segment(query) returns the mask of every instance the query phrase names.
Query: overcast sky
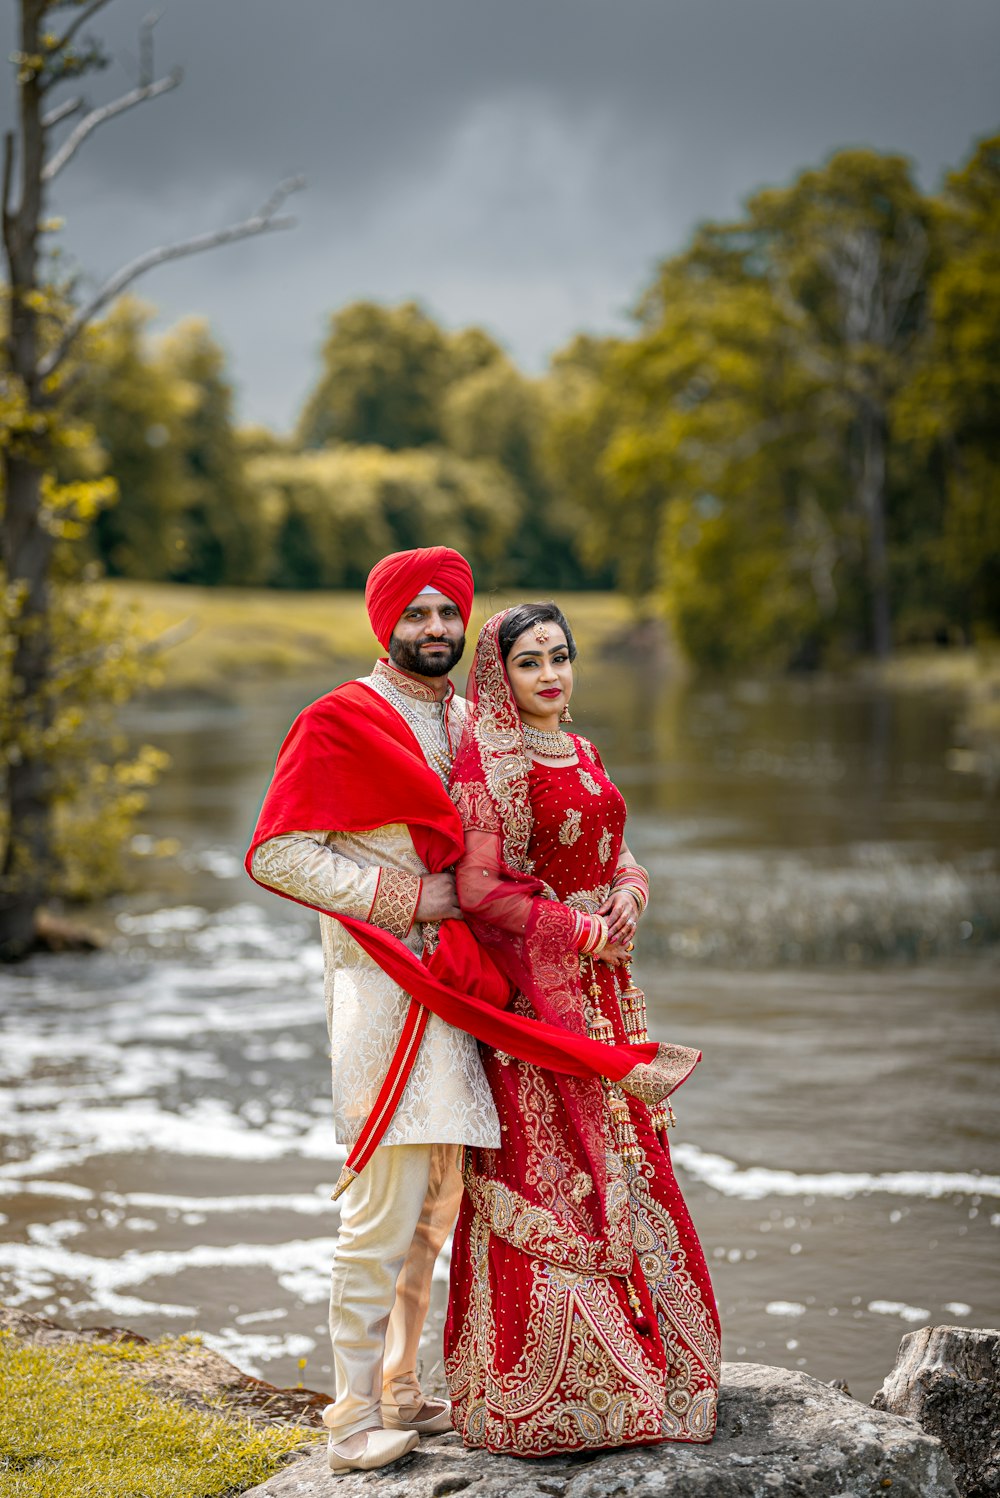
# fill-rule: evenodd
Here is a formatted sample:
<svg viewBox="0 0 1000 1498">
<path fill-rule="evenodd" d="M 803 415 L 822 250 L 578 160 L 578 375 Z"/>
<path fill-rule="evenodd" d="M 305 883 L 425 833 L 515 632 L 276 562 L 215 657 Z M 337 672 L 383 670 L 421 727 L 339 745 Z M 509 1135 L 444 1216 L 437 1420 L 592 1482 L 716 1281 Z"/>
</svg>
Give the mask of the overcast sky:
<svg viewBox="0 0 1000 1498">
<path fill-rule="evenodd" d="M 156 33 L 158 70 L 183 65 L 183 87 L 109 124 L 92 138 L 58 184 L 52 206 L 65 217 L 64 247 L 94 277 L 147 246 L 208 229 L 256 209 L 282 177 L 302 172 L 310 187 L 293 200 L 298 228 L 156 270 L 138 290 L 159 308 L 162 326 L 189 312 L 207 316 L 227 351 L 243 418 L 286 429 L 313 379 L 328 312 L 355 298 L 418 299 L 448 326 L 482 323 L 531 371 L 575 331 L 619 329 L 658 259 L 682 246 L 697 220 L 732 215 L 748 192 L 765 183 L 782 183 L 842 145 L 864 145 L 911 155 L 926 187 L 966 156 L 974 140 L 1000 127 L 1000 7 L 995 0 L 117 0 L 91 25 L 113 54 L 114 66 L 85 85 L 94 102 L 132 84 L 139 19 L 155 4 L 163 13 Z M 16 0 L 5 0 L 0 16 L 4 56 L 15 44 Z M 9 113 L 13 90 L 5 83 L 3 111 Z"/>
</svg>

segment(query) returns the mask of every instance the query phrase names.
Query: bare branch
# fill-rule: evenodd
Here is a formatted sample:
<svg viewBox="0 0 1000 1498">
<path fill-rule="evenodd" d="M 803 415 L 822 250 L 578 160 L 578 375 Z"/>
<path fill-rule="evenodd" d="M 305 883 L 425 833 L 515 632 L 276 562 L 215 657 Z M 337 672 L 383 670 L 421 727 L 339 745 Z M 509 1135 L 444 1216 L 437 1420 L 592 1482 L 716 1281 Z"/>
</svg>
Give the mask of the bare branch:
<svg viewBox="0 0 1000 1498">
<path fill-rule="evenodd" d="M 108 279 L 89 302 L 71 320 L 62 339 L 54 350 L 40 362 L 39 375 L 45 380 L 59 367 L 76 338 L 92 319 L 137 279 L 150 270 L 171 261 L 266 232 L 294 227 L 295 221 L 291 216 L 278 216 L 277 211 L 291 193 L 305 187 L 304 177 L 295 177 L 281 184 L 257 214 L 239 223 L 167 246 L 151 250 L 129 262 Z"/>
<path fill-rule="evenodd" d="M 136 646 L 135 653 L 140 658 L 152 656 L 182 644 L 196 634 L 202 626 L 199 620 L 192 616 L 169 627 L 159 635 Z M 112 645 L 99 646 L 66 660 L 60 664 L 59 674 L 65 680 L 110 658 L 118 658 L 115 654 L 116 646 Z"/>
<path fill-rule="evenodd" d="M 154 79 L 153 29 L 161 17 L 162 12 L 152 12 L 144 18 L 140 31 L 140 70 L 139 77 L 141 85 L 149 85 Z"/>
<path fill-rule="evenodd" d="M 89 4 L 84 7 L 80 14 L 55 41 L 49 50 L 51 54 L 55 54 L 66 49 L 80 30 L 92 17 L 109 4 L 112 0 L 90 0 Z"/>
<path fill-rule="evenodd" d="M 0 188 L 0 209 L 2 213 L 5 231 L 7 226 L 12 186 L 15 154 L 15 137 L 13 131 L 6 131 L 4 137 L 4 146 L 2 188 Z"/>
<path fill-rule="evenodd" d="M 69 99 L 43 116 L 41 123 L 43 130 L 52 128 L 85 107 L 85 101 L 80 95 Z"/>
<path fill-rule="evenodd" d="M 107 104 L 93 109 L 78 124 L 43 169 L 42 180 L 47 183 L 53 180 L 72 158 L 89 135 L 102 124 L 145 101 L 156 97 L 177 87 L 182 80 L 182 72 L 178 67 L 168 76 L 153 83 L 141 85 Z"/>
</svg>

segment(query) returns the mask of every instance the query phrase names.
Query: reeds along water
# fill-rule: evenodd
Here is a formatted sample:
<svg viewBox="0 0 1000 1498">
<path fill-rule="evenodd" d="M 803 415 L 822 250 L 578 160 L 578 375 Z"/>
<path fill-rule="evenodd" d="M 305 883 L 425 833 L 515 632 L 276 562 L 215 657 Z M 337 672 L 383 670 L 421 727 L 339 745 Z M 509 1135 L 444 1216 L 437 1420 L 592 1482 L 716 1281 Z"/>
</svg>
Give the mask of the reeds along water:
<svg viewBox="0 0 1000 1498">
<path fill-rule="evenodd" d="M 714 1272 L 730 1356 L 797 1366 L 868 1396 L 892 1364 L 900 1334 L 927 1321 L 995 1325 L 1000 1314 L 994 1271 L 1000 1221 L 999 1126 L 989 1107 L 997 1045 L 994 966 L 998 937 L 997 809 L 982 781 L 949 768 L 952 712 L 943 699 L 893 698 L 834 683 L 682 689 L 626 668 L 583 664 L 573 708 L 578 727 L 597 742 L 630 803 L 629 843 L 651 872 L 654 898 L 641 930 L 636 974 L 647 993 L 654 1034 L 703 1047 L 706 1059 L 676 1099 L 675 1159 Z M 176 859 L 140 863 L 140 887 L 105 913 L 114 943 L 97 957 L 39 958 L 5 975 L 0 1060 L 5 1151 L 0 1173 L 0 1298 L 68 1321 L 125 1323 L 149 1334 L 200 1327 L 215 1346 L 279 1383 L 296 1383 L 303 1355 L 312 1387 L 329 1380 L 324 1307 L 338 1212 L 328 1199 L 342 1156 L 331 1138 L 318 938 L 310 914 L 258 891 L 242 874 L 241 855 L 280 738 L 296 708 L 327 685 L 313 681 L 249 691 L 229 703 L 147 708 L 135 728 L 170 750 L 175 768 L 159 788 L 144 834 L 180 840 Z M 438 1323 L 430 1329 L 427 1364 L 436 1363 Z"/>
</svg>

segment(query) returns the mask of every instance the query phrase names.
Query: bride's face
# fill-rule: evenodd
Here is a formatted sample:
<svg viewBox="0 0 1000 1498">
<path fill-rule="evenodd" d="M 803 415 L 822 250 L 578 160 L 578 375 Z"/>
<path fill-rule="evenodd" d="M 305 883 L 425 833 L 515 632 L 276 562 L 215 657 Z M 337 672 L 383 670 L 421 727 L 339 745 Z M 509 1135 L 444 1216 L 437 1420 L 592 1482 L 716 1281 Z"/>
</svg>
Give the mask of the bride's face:
<svg viewBox="0 0 1000 1498">
<path fill-rule="evenodd" d="M 573 670 L 565 635 L 561 627 L 549 620 L 538 626 L 531 626 L 516 639 L 507 658 L 506 669 L 521 719 L 535 726 L 547 728 L 555 726 L 564 707 L 568 705 L 573 689 Z"/>
</svg>

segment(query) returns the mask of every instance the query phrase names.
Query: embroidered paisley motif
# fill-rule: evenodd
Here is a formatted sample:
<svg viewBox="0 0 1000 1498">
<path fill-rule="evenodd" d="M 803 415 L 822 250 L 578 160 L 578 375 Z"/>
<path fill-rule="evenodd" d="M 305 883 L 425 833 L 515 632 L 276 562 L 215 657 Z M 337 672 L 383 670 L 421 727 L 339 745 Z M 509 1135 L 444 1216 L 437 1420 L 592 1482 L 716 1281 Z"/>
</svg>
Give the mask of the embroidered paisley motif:
<svg viewBox="0 0 1000 1498">
<path fill-rule="evenodd" d="M 573 808 L 568 811 L 559 831 L 559 841 L 566 846 L 572 846 L 577 840 L 581 833 L 582 812 L 577 808 Z"/>
</svg>

